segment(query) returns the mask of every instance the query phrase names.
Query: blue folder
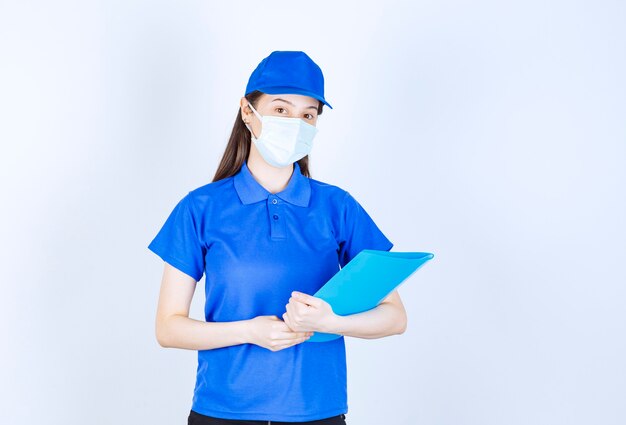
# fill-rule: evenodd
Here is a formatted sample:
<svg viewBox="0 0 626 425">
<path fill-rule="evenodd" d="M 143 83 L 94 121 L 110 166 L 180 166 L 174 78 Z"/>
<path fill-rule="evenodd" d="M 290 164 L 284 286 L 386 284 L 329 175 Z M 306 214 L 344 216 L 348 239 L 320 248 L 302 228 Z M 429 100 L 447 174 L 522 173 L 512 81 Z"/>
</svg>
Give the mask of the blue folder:
<svg viewBox="0 0 626 425">
<path fill-rule="evenodd" d="M 419 252 L 393 252 L 367 249 L 362 251 L 357 255 L 328 281 L 325 285 L 316 292 L 313 296 L 321 298 L 330 304 L 335 314 L 342 315 L 349 315 L 369 310 L 375 307 L 395 289 L 424 264 L 435 256 L 431 253 Z M 326 333 L 316 332 L 305 342 L 322 342 L 331 340 L 341 337 L 341 335 Z"/>
</svg>

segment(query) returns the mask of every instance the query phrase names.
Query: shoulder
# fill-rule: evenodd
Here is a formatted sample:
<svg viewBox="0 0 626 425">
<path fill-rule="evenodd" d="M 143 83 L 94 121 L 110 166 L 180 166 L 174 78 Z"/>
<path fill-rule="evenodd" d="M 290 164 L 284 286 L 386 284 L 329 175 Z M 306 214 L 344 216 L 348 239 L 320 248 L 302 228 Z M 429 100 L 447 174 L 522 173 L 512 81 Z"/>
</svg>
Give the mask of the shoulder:
<svg viewBox="0 0 626 425">
<path fill-rule="evenodd" d="M 309 178 L 311 189 L 312 194 L 319 198 L 337 205 L 343 205 L 345 202 L 347 197 L 351 196 L 347 190 L 336 185 L 325 182 L 311 178 Z"/>
<path fill-rule="evenodd" d="M 217 202 L 224 202 L 230 198 L 226 195 L 233 190 L 233 176 L 216 181 L 208 183 L 190 190 L 184 197 L 182 201 L 187 203 L 189 208 L 195 211 L 202 211 Z"/>
<path fill-rule="evenodd" d="M 200 198 L 204 196 L 210 196 L 221 195 L 225 191 L 229 190 L 233 186 L 233 181 L 234 175 L 226 178 L 200 186 L 189 191 L 189 195 L 195 198 Z"/>
<path fill-rule="evenodd" d="M 328 183 L 315 179 L 309 178 L 309 182 L 311 183 L 311 190 L 320 195 L 327 197 L 343 199 L 348 193 L 346 190 L 336 185 Z"/>
<path fill-rule="evenodd" d="M 336 185 L 313 179 L 309 179 L 311 183 L 312 193 L 316 194 L 317 197 L 336 206 L 339 210 L 343 210 L 355 208 L 359 208 L 360 204 L 348 190 Z"/>
<path fill-rule="evenodd" d="M 312 197 L 316 200 L 318 204 L 324 204 L 331 207 L 332 214 L 338 217 L 343 217 L 353 209 L 359 207 L 359 203 L 355 199 L 348 190 L 337 185 L 310 178 Z"/>
</svg>

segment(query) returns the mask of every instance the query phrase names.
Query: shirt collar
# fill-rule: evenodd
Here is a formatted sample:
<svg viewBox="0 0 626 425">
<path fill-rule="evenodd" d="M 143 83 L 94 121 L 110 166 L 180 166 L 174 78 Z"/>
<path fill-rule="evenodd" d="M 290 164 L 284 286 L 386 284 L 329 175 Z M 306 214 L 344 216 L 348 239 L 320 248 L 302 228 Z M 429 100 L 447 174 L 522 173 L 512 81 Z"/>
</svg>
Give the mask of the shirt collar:
<svg viewBox="0 0 626 425">
<path fill-rule="evenodd" d="M 249 204 L 265 200 L 272 194 L 258 183 L 251 173 L 245 160 L 239 172 L 234 177 L 234 185 L 238 195 L 243 204 Z M 292 174 L 288 183 L 284 190 L 273 195 L 285 201 L 298 206 L 304 207 L 308 207 L 311 191 L 309 179 L 302 174 L 298 163 L 294 161 L 294 168 Z"/>
</svg>

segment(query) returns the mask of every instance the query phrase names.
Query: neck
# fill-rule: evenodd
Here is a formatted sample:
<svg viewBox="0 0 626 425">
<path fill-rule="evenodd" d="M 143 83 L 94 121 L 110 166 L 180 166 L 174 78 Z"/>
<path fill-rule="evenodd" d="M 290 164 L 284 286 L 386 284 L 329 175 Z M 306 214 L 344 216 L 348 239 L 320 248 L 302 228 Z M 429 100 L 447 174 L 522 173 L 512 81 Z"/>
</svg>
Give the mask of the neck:
<svg viewBox="0 0 626 425">
<path fill-rule="evenodd" d="M 285 189 L 294 170 L 294 165 L 292 164 L 282 168 L 275 167 L 267 163 L 259 154 L 255 154 L 251 151 L 247 161 L 247 165 L 250 172 L 257 182 L 272 194 L 277 193 Z"/>
</svg>

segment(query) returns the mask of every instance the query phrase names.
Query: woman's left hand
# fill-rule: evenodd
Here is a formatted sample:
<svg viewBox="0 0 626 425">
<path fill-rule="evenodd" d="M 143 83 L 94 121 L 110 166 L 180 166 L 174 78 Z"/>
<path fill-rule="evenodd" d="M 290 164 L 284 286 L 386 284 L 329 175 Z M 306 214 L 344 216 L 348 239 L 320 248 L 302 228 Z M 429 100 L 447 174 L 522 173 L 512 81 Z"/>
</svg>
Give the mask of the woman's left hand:
<svg viewBox="0 0 626 425">
<path fill-rule="evenodd" d="M 338 316 L 334 313 L 331 306 L 325 300 L 297 291 L 293 291 L 286 308 L 287 312 L 282 315 L 284 321 L 291 330 L 295 332 L 299 332 L 314 331 L 319 332 L 332 333 L 334 325 Z"/>
</svg>

